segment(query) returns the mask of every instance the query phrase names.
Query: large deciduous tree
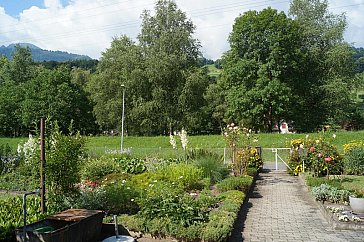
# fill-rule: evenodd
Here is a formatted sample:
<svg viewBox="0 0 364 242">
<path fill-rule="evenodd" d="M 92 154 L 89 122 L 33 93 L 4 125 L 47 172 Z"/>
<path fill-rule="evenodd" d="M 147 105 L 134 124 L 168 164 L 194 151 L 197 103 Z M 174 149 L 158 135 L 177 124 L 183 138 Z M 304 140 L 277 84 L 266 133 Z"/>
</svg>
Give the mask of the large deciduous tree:
<svg viewBox="0 0 364 242">
<path fill-rule="evenodd" d="M 327 0 L 292 0 L 289 13 L 300 26 L 302 38 L 302 49 L 306 52 L 306 57 L 301 66 L 300 81 L 294 84 L 294 89 L 300 97 L 300 104 L 295 111 L 296 128 L 305 131 L 310 131 L 318 127 L 323 124 L 341 124 L 346 121 L 350 103 L 351 79 L 353 78 L 354 64 L 352 58 L 352 50 L 349 45 L 343 41 L 343 34 L 347 25 L 345 15 L 336 15 L 329 12 Z"/>
<path fill-rule="evenodd" d="M 223 71 L 221 85 L 225 91 L 225 99 L 227 103 L 226 116 L 227 120 L 235 120 L 263 131 L 271 131 L 274 124 L 278 122 L 282 119 L 288 119 L 289 115 L 289 111 L 292 107 L 293 96 L 291 88 L 291 83 L 295 82 L 295 73 L 297 72 L 301 58 L 299 28 L 298 24 L 289 18 L 282 12 L 278 13 L 275 9 L 268 8 L 260 12 L 250 10 L 236 19 L 229 40 L 232 49 L 223 57 Z"/>
<path fill-rule="evenodd" d="M 198 69 L 199 45 L 198 41 L 192 37 L 195 27 L 182 11 L 178 9 L 174 1 L 166 0 L 159 0 L 156 4 L 154 15 L 147 11 L 142 14 L 142 21 L 141 32 L 138 37 L 138 43 L 135 43 L 125 36 L 113 40 L 111 47 L 103 55 L 100 61 L 97 72 L 89 87 L 95 106 L 94 111 L 100 125 L 105 129 L 111 129 L 120 128 L 121 123 L 122 95 L 121 84 L 125 85 L 126 91 L 126 124 L 128 131 L 134 134 L 166 134 L 174 129 L 184 127 L 190 130 L 199 130 L 201 123 L 196 116 L 201 114 L 201 108 L 205 103 L 202 97 L 206 89 L 208 80 L 206 73 Z M 195 94 L 198 90 L 199 95 Z"/>
</svg>

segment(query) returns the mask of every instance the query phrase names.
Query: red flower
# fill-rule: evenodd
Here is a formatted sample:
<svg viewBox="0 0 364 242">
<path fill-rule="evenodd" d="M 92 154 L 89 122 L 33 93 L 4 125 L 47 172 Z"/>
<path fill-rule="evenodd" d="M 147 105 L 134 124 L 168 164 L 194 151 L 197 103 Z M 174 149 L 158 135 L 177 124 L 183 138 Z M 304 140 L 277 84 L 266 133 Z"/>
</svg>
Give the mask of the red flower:
<svg viewBox="0 0 364 242">
<path fill-rule="evenodd" d="M 330 157 L 326 157 L 325 160 L 327 162 L 331 162 L 332 160 L 333 159 L 329 156 Z"/>
<path fill-rule="evenodd" d="M 315 151 L 315 147 L 311 147 L 310 146 L 309 151 L 314 152 Z"/>
</svg>

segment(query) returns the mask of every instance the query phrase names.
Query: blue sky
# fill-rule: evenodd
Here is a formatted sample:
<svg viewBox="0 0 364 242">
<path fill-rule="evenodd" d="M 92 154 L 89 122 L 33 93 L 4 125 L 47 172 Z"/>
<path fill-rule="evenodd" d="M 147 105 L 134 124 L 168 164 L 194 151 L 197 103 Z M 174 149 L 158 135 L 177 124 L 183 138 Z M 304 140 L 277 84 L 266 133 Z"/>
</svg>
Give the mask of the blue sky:
<svg viewBox="0 0 364 242">
<path fill-rule="evenodd" d="M 7 14 L 11 16 L 16 17 L 24 10 L 28 9 L 33 6 L 37 6 L 41 8 L 43 8 L 45 7 L 44 2 L 43 0 L 2 0 L 0 4 L 0 6 L 4 7 Z M 67 5 L 68 1 L 69 0 L 61 0 L 61 2 L 63 6 Z"/>
<path fill-rule="evenodd" d="M 140 16 L 145 9 L 153 11 L 155 0 L 0 0 L 0 46 L 15 43 L 31 43 L 48 50 L 60 50 L 80 54 L 88 55 L 93 58 L 99 58 L 104 51 L 109 47 L 113 38 L 122 35 L 126 35 L 135 40 L 140 30 Z M 205 57 L 213 59 L 220 58 L 229 48 L 228 37 L 231 31 L 235 18 L 249 10 L 255 10 L 259 11 L 270 6 L 278 10 L 287 12 L 291 0 L 175 0 L 178 6 L 196 26 L 195 36 L 201 43 L 201 50 Z M 329 0 L 329 10 L 335 14 L 346 13 L 348 26 L 344 36 L 346 41 L 357 47 L 364 47 L 364 0 Z"/>
</svg>

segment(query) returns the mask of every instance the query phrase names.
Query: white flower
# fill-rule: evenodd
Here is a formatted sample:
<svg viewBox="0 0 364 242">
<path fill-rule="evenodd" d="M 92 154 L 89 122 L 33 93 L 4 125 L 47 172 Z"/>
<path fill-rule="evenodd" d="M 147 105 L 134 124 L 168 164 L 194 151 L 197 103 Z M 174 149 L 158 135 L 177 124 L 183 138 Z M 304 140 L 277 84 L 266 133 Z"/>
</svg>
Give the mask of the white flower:
<svg viewBox="0 0 364 242">
<path fill-rule="evenodd" d="M 177 146 L 176 141 L 173 135 L 171 133 L 170 135 L 170 141 L 169 141 L 172 146 L 173 149 L 177 149 Z"/>
<path fill-rule="evenodd" d="M 127 180 L 122 180 L 123 185 L 126 181 Z"/>
<path fill-rule="evenodd" d="M 334 134 L 331 136 L 335 139 L 336 138 L 336 134 Z"/>
<path fill-rule="evenodd" d="M 253 141 L 254 143 L 258 142 L 258 139 L 254 139 Z"/>
<path fill-rule="evenodd" d="M 309 134 L 308 133 L 305 137 L 307 140 L 309 138 Z"/>
<path fill-rule="evenodd" d="M 231 123 L 231 126 L 234 127 L 236 125 L 233 123 Z"/>
<path fill-rule="evenodd" d="M 224 132 L 224 135 L 227 136 L 228 136 L 228 132 Z"/>
<path fill-rule="evenodd" d="M 131 202 L 135 201 L 133 200 L 135 199 L 131 199 Z"/>
<path fill-rule="evenodd" d="M 128 190 L 130 190 L 130 187 L 127 187 Z"/>
<path fill-rule="evenodd" d="M 179 179 L 182 179 L 183 177 L 184 176 L 180 176 Z"/>
<path fill-rule="evenodd" d="M 188 142 L 187 132 L 183 129 L 182 130 L 180 136 L 183 150 L 186 150 Z"/>
</svg>

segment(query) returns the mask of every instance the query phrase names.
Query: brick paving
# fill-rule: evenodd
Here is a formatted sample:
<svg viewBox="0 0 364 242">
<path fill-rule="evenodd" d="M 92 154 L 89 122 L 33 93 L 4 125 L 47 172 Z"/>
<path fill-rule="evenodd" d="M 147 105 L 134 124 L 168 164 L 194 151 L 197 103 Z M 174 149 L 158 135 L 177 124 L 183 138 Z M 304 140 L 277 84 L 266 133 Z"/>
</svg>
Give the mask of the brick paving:
<svg viewBox="0 0 364 242">
<path fill-rule="evenodd" d="M 281 171 L 261 172 L 258 178 L 254 189 L 248 202 L 244 206 L 239 216 L 239 220 L 229 242 L 248 241 L 256 242 L 267 241 L 282 242 L 295 241 L 326 241 L 330 242 L 343 241 L 364 242 L 364 231 L 336 230 L 326 221 L 304 185 L 300 183 L 297 177 L 290 176 Z"/>
</svg>

